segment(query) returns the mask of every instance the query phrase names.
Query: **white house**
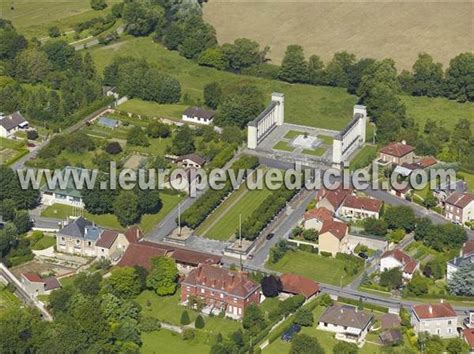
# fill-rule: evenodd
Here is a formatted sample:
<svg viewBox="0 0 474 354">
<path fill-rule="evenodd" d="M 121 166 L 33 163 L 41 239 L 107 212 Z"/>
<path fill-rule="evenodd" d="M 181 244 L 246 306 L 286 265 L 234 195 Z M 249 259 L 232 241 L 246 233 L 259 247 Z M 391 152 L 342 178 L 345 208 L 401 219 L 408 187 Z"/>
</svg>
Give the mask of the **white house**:
<svg viewBox="0 0 474 354">
<path fill-rule="evenodd" d="M 318 321 L 318 329 L 319 329 L 336 333 L 336 339 L 359 343 L 364 340 L 374 320 L 373 314 L 359 310 L 355 307 L 346 305 L 340 305 L 336 304 L 326 309 Z"/>
<path fill-rule="evenodd" d="M 6 116 L 0 116 L 0 137 L 8 138 L 14 135 L 14 133 L 22 129 L 28 128 L 28 121 L 23 117 L 19 111 L 18 111 Z"/>
<path fill-rule="evenodd" d="M 458 337 L 457 328 L 457 322 L 458 318 L 456 313 L 450 304 L 441 302 L 436 304 L 426 304 L 414 305 L 412 309 L 411 321 L 414 329 L 417 334 L 426 332 L 432 335 L 437 335 L 443 338 Z"/>
<path fill-rule="evenodd" d="M 60 285 L 58 281 L 55 277 L 51 277 L 43 278 L 39 275 L 35 273 L 22 273 L 20 280 L 26 290 L 30 295 L 34 296 L 46 294 L 46 295 L 50 294 L 53 290 L 60 288 Z"/>
<path fill-rule="evenodd" d="M 211 110 L 207 110 L 200 107 L 188 107 L 183 113 L 182 118 L 183 120 L 188 122 L 207 125 L 211 124 L 215 115 L 215 112 Z"/>
<path fill-rule="evenodd" d="M 186 168 L 197 168 L 199 169 L 203 167 L 206 162 L 206 159 L 194 153 L 190 153 L 192 154 L 187 154 L 179 157 L 176 161 L 178 164 Z"/>
<path fill-rule="evenodd" d="M 383 202 L 379 200 L 371 198 L 351 195 L 348 195 L 344 200 L 341 207 L 338 212 L 340 216 L 342 216 L 357 219 L 373 218 L 378 219 L 383 206 Z"/>
<path fill-rule="evenodd" d="M 65 188 L 59 188 L 63 186 L 56 185 L 55 188 L 51 188 L 46 184 L 42 186 L 41 191 L 41 204 L 46 205 L 61 204 L 68 205 L 80 208 L 83 208 L 84 206 L 81 193 L 76 187 L 74 180 L 79 180 L 83 172 L 84 173 L 88 173 L 87 170 L 74 167 L 66 166 L 61 172 L 62 175 L 67 181 Z M 75 174 L 78 177 L 74 177 Z"/>
<path fill-rule="evenodd" d="M 381 256 L 380 263 L 380 270 L 381 272 L 395 268 L 399 268 L 402 270 L 403 278 L 407 279 L 411 279 L 414 273 L 419 267 L 419 263 L 414 259 L 409 256 L 399 249 L 397 248 L 386 252 Z"/>
</svg>

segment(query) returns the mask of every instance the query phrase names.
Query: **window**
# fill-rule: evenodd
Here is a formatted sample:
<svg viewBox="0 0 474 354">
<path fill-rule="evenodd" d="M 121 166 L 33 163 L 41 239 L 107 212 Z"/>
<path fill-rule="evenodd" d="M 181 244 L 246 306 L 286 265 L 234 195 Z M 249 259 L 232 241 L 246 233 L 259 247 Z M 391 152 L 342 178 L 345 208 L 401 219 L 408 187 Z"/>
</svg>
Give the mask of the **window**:
<svg viewBox="0 0 474 354">
<path fill-rule="evenodd" d="M 80 244 L 80 240 L 76 240 L 76 245 L 79 245 Z"/>
<path fill-rule="evenodd" d="M 91 241 L 88 241 L 88 246 L 90 247 L 92 245 Z"/>
<path fill-rule="evenodd" d="M 65 237 L 62 236 L 61 239 L 61 241 L 65 241 Z"/>
<path fill-rule="evenodd" d="M 452 321 L 450 320 L 448 320 L 448 325 L 451 325 L 452 323 Z"/>
<path fill-rule="evenodd" d="M 324 323 L 324 327 L 327 327 L 329 325 L 326 323 Z"/>
</svg>

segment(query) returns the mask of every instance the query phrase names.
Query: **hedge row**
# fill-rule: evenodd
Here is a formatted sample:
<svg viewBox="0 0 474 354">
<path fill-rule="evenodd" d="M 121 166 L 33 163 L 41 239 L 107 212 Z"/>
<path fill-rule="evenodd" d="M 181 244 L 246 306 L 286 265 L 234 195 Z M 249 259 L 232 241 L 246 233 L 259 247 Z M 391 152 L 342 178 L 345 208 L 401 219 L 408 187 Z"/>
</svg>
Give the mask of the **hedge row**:
<svg viewBox="0 0 474 354">
<path fill-rule="evenodd" d="M 389 309 L 386 307 L 368 303 L 364 302 L 363 304 L 364 308 L 370 309 L 376 311 L 382 312 L 384 313 L 388 313 Z M 360 301 L 343 297 L 338 297 L 338 301 L 356 306 L 360 305 Z"/>
<path fill-rule="evenodd" d="M 214 209 L 218 207 L 220 204 L 233 190 L 230 180 L 229 179 L 221 190 L 217 190 L 209 189 L 189 208 L 181 215 L 181 221 L 182 225 L 187 226 L 194 229 L 200 225 Z M 258 159 L 250 156 L 243 156 L 232 165 L 231 169 L 235 171 L 239 169 L 251 170 L 256 168 L 258 164 Z"/>
<path fill-rule="evenodd" d="M 263 201 L 259 207 L 242 223 L 242 237 L 251 240 L 257 238 L 260 233 L 285 206 L 287 202 L 295 195 L 297 194 L 298 190 L 294 189 L 289 190 L 285 188 L 280 189 L 275 191 Z"/>
</svg>

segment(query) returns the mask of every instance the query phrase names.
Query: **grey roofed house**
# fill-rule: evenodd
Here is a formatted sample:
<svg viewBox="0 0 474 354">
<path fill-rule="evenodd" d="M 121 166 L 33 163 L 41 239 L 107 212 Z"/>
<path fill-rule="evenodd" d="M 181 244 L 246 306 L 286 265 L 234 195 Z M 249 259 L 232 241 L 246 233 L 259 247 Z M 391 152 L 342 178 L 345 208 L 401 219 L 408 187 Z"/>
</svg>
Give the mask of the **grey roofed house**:
<svg viewBox="0 0 474 354">
<path fill-rule="evenodd" d="M 192 154 L 188 154 L 180 156 L 176 161 L 176 162 L 180 162 L 186 160 L 186 159 L 190 160 L 199 165 L 202 166 L 206 163 L 206 159 L 195 153 L 190 153 Z"/>
<path fill-rule="evenodd" d="M 9 131 L 18 127 L 23 128 L 27 126 L 28 126 L 28 121 L 23 117 L 19 111 L 17 111 L 1 119 L 0 120 L 0 125 L 4 127 L 6 129 L 5 130 Z"/>
<path fill-rule="evenodd" d="M 215 114 L 215 111 L 211 110 L 207 110 L 200 107 L 188 107 L 183 113 L 183 115 L 187 115 L 186 116 L 191 118 L 195 117 L 200 118 L 207 120 L 209 120 L 213 118 Z"/>
<path fill-rule="evenodd" d="M 401 330 L 399 329 L 390 329 L 383 332 L 379 335 L 380 341 L 385 345 L 390 345 L 397 344 L 401 342 L 402 338 Z"/>
<path fill-rule="evenodd" d="M 362 330 L 366 328 L 373 320 L 374 316 L 370 313 L 358 310 L 356 307 L 345 305 L 340 305 L 336 304 L 326 309 L 327 310 L 320 316 L 319 322 L 332 324 L 338 326 L 349 327 L 356 328 Z"/>
<path fill-rule="evenodd" d="M 103 230 L 82 217 L 79 217 L 73 221 L 68 224 L 58 232 L 59 235 L 89 240 L 92 241 L 96 241 L 101 234 Z"/>
</svg>

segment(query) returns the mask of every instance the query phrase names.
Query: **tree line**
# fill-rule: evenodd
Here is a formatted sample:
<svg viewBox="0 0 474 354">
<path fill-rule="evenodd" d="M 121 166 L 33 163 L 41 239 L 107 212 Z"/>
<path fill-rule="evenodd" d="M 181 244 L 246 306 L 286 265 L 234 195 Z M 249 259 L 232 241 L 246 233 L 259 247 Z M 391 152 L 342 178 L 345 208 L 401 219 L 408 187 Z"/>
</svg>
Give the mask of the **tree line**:
<svg viewBox="0 0 474 354">
<path fill-rule="evenodd" d="M 13 112 L 19 109 L 29 119 L 59 122 L 101 98 L 102 94 L 101 82 L 96 72 L 95 66 L 89 53 L 82 56 L 64 41 L 60 40 L 50 40 L 43 44 L 35 39 L 28 41 L 16 31 L 10 21 L 0 19 L 0 60 L 2 64 L 3 74 L 0 78 L 0 110 L 7 112 Z M 35 87 L 29 87 L 24 84 L 33 84 Z"/>
<path fill-rule="evenodd" d="M 189 208 L 181 214 L 181 224 L 194 229 L 198 227 L 209 215 L 214 209 L 218 207 L 223 200 L 233 191 L 232 184 L 228 178 L 223 188 L 214 190 L 215 189 L 209 189 Z M 231 169 L 236 172 L 239 170 L 252 170 L 256 168 L 258 164 L 258 158 L 251 156 L 242 156 L 240 159 L 233 163 Z"/>
</svg>

